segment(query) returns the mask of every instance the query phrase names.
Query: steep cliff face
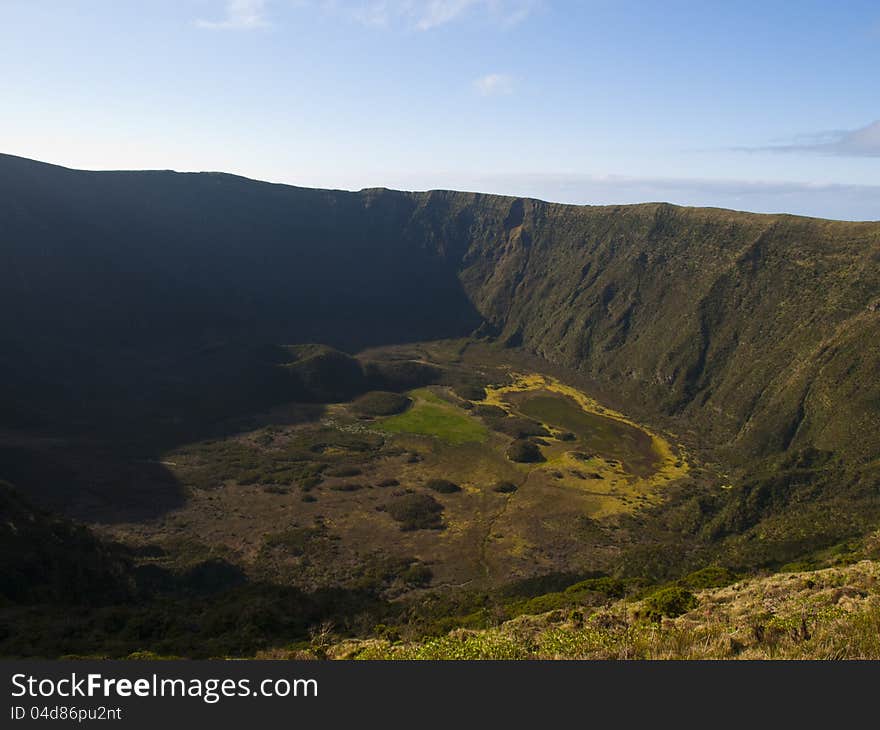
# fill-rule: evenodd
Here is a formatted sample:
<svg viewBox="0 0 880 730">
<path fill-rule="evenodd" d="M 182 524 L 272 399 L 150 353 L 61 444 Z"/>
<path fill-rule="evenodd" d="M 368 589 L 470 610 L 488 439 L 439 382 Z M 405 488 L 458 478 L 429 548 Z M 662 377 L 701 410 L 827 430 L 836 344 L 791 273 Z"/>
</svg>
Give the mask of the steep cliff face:
<svg viewBox="0 0 880 730">
<path fill-rule="evenodd" d="M 459 275 L 469 298 L 505 341 L 523 346 L 551 360 L 583 371 L 622 394 L 665 413 L 687 416 L 712 441 L 729 444 L 741 456 L 757 456 L 797 446 L 846 451 L 862 462 L 876 457 L 880 390 L 880 224 L 838 222 L 707 209 L 689 209 L 660 204 L 614 207 L 577 207 L 487 196 L 440 197 L 429 193 L 424 208 L 469 223 L 469 229 L 449 237 L 449 247 L 460 251 Z"/>
<path fill-rule="evenodd" d="M 439 191 L 427 193 L 322 191 L 267 184 L 227 175 L 162 172 L 89 173 L 0 155 L 0 340 L 0 365 L 14 414 L 30 409 L 12 385 L 21 382 L 53 398 L 75 391 L 80 380 L 99 390 L 143 377 L 142 367 L 186 368 L 188 360 L 168 355 L 233 342 L 321 342 L 352 347 L 379 343 L 466 335 L 480 325 L 509 345 L 520 345 L 558 363 L 578 369 L 650 411 L 681 416 L 713 444 L 726 445 L 741 459 L 806 446 L 844 452 L 860 463 L 880 454 L 880 223 L 850 223 L 653 204 L 608 207 L 570 206 L 497 196 Z"/>
</svg>

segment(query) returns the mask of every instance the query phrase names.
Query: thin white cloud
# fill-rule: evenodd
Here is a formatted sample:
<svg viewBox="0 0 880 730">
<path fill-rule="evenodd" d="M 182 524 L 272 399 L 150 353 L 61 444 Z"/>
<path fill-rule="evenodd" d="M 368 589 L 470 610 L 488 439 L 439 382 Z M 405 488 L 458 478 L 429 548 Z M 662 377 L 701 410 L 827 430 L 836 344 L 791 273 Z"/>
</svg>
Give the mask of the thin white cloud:
<svg viewBox="0 0 880 730">
<path fill-rule="evenodd" d="M 513 79 L 509 74 L 491 73 L 478 78 L 474 82 L 474 86 L 478 93 L 484 96 L 495 96 L 508 95 L 512 93 L 514 85 Z"/>
<path fill-rule="evenodd" d="M 196 21 L 196 25 L 201 28 L 213 30 L 249 30 L 267 27 L 269 24 L 265 16 L 265 0 L 227 0 L 225 10 L 225 17 L 218 21 L 200 19 Z"/>
<path fill-rule="evenodd" d="M 542 0 L 316 0 L 315 5 L 324 11 L 370 27 L 389 27 L 400 25 L 422 31 L 427 31 L 462 20 L 471 15 L 476 16 L 481 13 L 499 26 L 512 26 L 526 19 Z"/>
<path fill-rule="evenodd" d="M 421 14 L 415 26 L 420 30 L 428 30 L 455 20 L 479 2 L 476 0 L 429 0 Z"/>
<path fill-rule="evenodd" d="M 541 4 L 544 0 L 489 0 L 488 5 L 491 12 L 504 26 L 514 26 L 526 20 Z"/>
<path fill-rule="evenodd" d="M 382 28 L 392 25 L 395 21 L 412 14 L 414 3 L 407 0 L 361 0 L 353 2 L 349 0 L 325 0 L 324 9 L 336 13 L 367 27 Z"/>
<path fill-rule="evenodd" d="M 810 153 L 848 157 L 880 157 L 880 119 L 863 127 L 852 130 L 833 130 L 800 136 L 786 143 L 755 147 L 740 147 L 735 149 L 742 151 L 794 153 Z"/>
</svg>

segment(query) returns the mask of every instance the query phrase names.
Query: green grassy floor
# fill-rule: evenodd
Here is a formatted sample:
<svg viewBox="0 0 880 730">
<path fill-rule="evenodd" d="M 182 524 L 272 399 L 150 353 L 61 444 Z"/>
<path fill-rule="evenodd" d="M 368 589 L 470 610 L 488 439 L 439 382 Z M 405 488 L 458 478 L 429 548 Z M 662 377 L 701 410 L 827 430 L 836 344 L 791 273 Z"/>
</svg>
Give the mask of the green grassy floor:
<svg viewBox="0 0 880 730">
<path fill-rule="evenodd" d="M 484 442 L 488 435 L 488 430 L 484 425 L 455 406 L 444 401 L 429 390 L 419 389 L 410 394 L 415 400 L 414 406 L 404 413 L 384 419 L 377 425 L 380 429 L 390 433 L 405 433 L 432 436 L 454 445 L 469 442 Z"/>
</svg>

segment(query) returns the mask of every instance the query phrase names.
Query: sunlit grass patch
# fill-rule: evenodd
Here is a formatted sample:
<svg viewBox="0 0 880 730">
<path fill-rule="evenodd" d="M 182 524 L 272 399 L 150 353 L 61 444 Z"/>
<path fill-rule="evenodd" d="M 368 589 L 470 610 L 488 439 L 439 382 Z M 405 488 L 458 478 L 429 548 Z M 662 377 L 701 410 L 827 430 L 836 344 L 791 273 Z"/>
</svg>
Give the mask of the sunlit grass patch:
<svg viewBox="0 0 880 730">
<path fill-rule="evenodd" d="M 384 419 L 377 426 L 388 433 L 403 433 L 433 436 L 453 445 L 471 442 L 484 442 L 488 436 L 488 430 L 482 423 L 467 415 L 458 408 L 448 403 L 429 390 L 421 389 L 411 392 L 416 402 L 407 412 Z"/>
</svg>

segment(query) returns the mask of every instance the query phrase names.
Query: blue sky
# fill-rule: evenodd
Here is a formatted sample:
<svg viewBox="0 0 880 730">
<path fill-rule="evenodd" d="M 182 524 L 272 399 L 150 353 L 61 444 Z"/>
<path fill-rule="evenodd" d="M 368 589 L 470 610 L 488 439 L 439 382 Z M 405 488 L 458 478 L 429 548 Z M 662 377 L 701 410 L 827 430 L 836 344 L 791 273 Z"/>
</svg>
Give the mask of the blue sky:
<svg viewBox="0 0 880 730">
<path fill-rule="evenodd" d="M 296 185 L 355 189 L 378 186 L 411 189 L 450 188 L 524 195 L 565 202 L 605 204 L 654 200 L 853 219 L 880 219 L 880 2 L 852 0 L 840 2 L 789 1 L 451 0 L 0 0 L 0 151 L 88 169 L 146 168 L 225 171 Z"/>
</svg>

